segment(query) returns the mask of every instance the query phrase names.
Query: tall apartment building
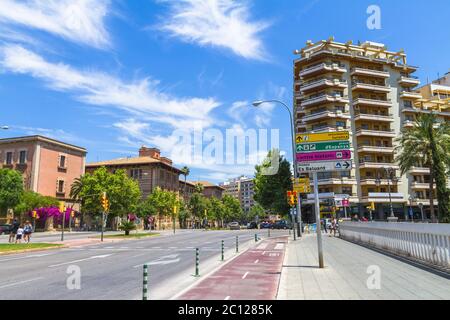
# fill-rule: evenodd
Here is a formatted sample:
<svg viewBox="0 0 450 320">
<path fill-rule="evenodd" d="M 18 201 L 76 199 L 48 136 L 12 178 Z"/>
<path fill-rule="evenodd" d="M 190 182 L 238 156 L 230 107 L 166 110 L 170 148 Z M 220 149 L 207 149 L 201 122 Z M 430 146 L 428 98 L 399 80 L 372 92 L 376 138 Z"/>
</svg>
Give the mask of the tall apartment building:
<svg viewBox="0 0 450 320">
<path fill-rule="evenodd" d="M 400 176 L 399 167 L 394 160 L 396 143 L 395 138 L 399 136 L 403 127 L 409 124 L 409 110 L 413 110 L 423 96 L 413 89 L 421 83 L 413 74 L 418 68 L 408 64 L 406 54 L 402 51 L 394 52 L 386 50 L 386 45 L 370 42 L 355 45 L 351 42 L 338 43 L 331 38 L 317 43 L 307 42 L 306 47 L 296 52 L 300 56 L 294 62 L 294 89 L 295 125 L 297 133 L 312 133 L 348 130 L 351 134 L 352 154 L 354 165 L 350 172 L 319 173 L 319 191 L 324 199 L 345 195 L 350 198 L 351 208 L 354 213 L 367 213 L 366 206 L 375 203 L 375 218 L 384 218 L 389 211 L 389 203 L 391 198 L 396 216 L 403 219 L 412 193 L 410 186 L 410 175 Z M 396 177 L 391 180 L 386 169 L 393 170 Z"/>
<path fill-rule="evenodd" d="M 0 139 L 0 168 L 7 168 L 19 171 L 22 175 L 25 189 L 47 196 L 55 197 L 72 205 L 69 195 L 71 186 L 75 179 L 84 174 L 85 166 L 86 149 L 49 138 L 37 135 L 33 136 Z M 2 219 L 0 216 L 0 223 Z"/>
<path fill-rule="evenodd" d="M 241 208 L 242 208 L 244 212 L 248 213 L 255 204 L 254 197 L 254 183 L 253 179 L 243 176 L 227 181 L 220 185 L 225 189 L 224 194 L 230 195 L 239 200 L 241 204 Z"/>
</svg>

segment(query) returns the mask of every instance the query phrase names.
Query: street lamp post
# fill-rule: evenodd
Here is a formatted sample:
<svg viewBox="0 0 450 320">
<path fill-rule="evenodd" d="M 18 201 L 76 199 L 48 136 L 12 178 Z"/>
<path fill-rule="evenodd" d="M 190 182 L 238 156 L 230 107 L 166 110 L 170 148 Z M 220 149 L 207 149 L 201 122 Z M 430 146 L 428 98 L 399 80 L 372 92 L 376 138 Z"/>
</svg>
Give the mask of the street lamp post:
<svg viewBox="0 0 450 320">
<path fill-rule="evenodd" d="M 384 171 L 386 172 L 388 184 L 389 203 L 390 207 L 390 218 L 389 216 L 388 220 L 394 220 L 396 219 L 393 208 L 391 190 L 391 178 L 393 183 L 394 182 L 394 178 L 393 175 L 395 175 L 395 171 L 391 168 L 389 168 L 383 167 Z M 378 176 L 376 180 L 377 184 L 381 184 L 381 176 Z"/>
<path fill-rule="evenodd" d="M 292 112 L 290 108 L 286 104 L 281 101 L 277 100 L 268 100 L 264 101 L 255 101 L 251 104 L 256 108 L 265 103 L 276 103 L 282 105 L 288 111 L 290 119 L 291 134 L 292 156 L 293 165 L 294 171 L 294 178 L 298 178 L 298 175 L 296 159 L 295 157 L 296 153 L 295 131 Z M 301 215 L 301 206 L 300 201 L 301 203 L 300 197 L 298 197 L 297 204 L 297 232 L 299 237 L 302 237 L 301 226 L 302 222 Z"/>
</svg>

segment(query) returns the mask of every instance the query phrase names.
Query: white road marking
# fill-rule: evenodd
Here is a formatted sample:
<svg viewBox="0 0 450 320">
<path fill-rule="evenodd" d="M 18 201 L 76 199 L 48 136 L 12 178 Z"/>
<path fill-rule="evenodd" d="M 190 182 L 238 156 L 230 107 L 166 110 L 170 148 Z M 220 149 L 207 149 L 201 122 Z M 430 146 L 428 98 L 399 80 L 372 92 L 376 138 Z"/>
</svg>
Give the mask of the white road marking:
<svg viewBox="0 0 450 320">
<path fill-rule="evenodd" d="M 256 259 L 258 260 L 255 260 L 254 264 L 255 262 L 255 264 L 259 263 L 259 259 Z"/>
<path fill-rule="evenodd" d="M 284 244 L 280 243 L 281 244 L 277 244 L 274 249 L 277 250 L 282 250 L 284 248 Z"/>
<path fill-rule="evenodd" d="M 40 280 L 45 278 L 41 277 L 37 277 L 39 278 L 35 278 L 31 279 L 18 282 L 8 284 L 1 286 L 0 285 L 0 289 L 1 289 L 17 285 L 19 285 L 30 282 Z"/>
<path fill-rule="evenodd" d="M 262 255 L 266 255 L 265 254 L 266 251 L 263 251 L 262 254 Z"/>
<path fill-rule="evenodd" d="M 132 268 L 137 268 L 141 267 L 145 264 L 150 265 L 164 265 L 168 264 L 175 263 L 179 262 L 181 260 L 177 257 L 180 255 L 176 254 L 173 254 L 175 255 L 169 255 L 158 258 L 157 260 L 141 264 L 135 266 Z"/>
<path fill-rule="evenodd" d="M 257 247 L 257 249 L 262 250 L 266 249 L 268 244 L 267 243 L 263 243 L 265 244 L 262 244 Z"/>
<path fill-rule="evenodd" d="M 4 262 L 18 260 L 24 259 L 37 257 L 41 257 L 56 254 L 54 253 L 49 253 L 45 254 L 39 254 L 23 256 L 11 258 L 5 259 L 0 260 L 0 262 Z"/>
<path fill-rule="evenodd" d="M 130 258 L 133 258 L 139 257 L 145 255 L 145 253 L 140 253 L 142 254 L 135 255 Z"/>
<path fill-rule="evenodd" d="M 230 296 L 226 296 L 224 300 L 229 300 L 230 298 Z"/>
<path fill-rule="evenodd" d="M 245 279 L 249 273 L 250 272 L 246 272 L 242 277 L 242 279 Z"/>
<path fill-rule="evenodd" d="M 76 263 L 91 260 L 96 259 L 100 259 L 108 257 L 112 255 L 113 254 L 108 254 L 104 255 L 94 256 L 88 258 L 76 260 L 68 262 L 66 262 L 58 264 L 48 266 L 49 268 L 56 267 L 64 265 Z"/>
</svg>

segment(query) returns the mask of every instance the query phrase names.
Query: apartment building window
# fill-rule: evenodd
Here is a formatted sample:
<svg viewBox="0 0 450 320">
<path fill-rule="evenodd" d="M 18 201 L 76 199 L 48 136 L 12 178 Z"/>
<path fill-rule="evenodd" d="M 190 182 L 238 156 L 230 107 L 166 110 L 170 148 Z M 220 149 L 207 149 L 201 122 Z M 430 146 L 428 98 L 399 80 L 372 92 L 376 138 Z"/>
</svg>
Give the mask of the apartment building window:
<svg viewBox="0 0 450 320">
<path fill-rule="evenodd" d="M 13 152 L 6 152 L 5 164 L 8 165 L 12 165 L 13 161 Z"/>
<path fill-rule="evenodd" d="M 65 181 L 61 179 L 57 180 L 57 193 L 62 194 L 60 193 L 65 193 Z"/>
<path fill-rule="evenodd" d="M 24 164 L 26 163 L 26 159 L 27 153 L 25 150 L 23 150 L 19 152 L 19 164 Z"/>
<path fill-rule="evenodd" d="M 58 168 L 65 169 L 66 169 L 67 165 L 67 159 L 66 155 L 62 154 L 59 155 L 58 164 Z"/>
<path fill-rule="evenodd" d="M 352 195 L 352 188 L 350 187 L 342 187 L 342 192 L 343 194 Z"/>
</svg>

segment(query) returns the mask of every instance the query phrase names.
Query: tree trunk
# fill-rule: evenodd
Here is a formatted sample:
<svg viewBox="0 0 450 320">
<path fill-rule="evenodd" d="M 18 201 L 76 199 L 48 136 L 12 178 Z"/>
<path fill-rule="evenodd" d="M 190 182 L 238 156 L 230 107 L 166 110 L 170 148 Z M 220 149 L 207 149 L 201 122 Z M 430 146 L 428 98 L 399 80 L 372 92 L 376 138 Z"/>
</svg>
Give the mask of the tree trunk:
<svg viewBox="0 0 450 320">
<path fill-rule="evenodd" d="M 431 164 L 430 167 L 430 183 L 429 181 L 430 187 L 430 214 L 432 223 L 436 223 L 437 221 L 434 208 L 434 173 L 433 164 Z"/>
</svg>

